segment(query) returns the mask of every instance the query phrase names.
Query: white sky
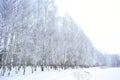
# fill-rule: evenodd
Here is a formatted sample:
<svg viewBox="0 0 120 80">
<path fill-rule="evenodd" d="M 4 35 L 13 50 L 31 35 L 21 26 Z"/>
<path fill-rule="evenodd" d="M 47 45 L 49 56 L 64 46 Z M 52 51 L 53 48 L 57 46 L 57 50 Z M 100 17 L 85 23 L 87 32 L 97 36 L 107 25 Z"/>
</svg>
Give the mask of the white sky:
<svg viewBox="0 0 120 80">
<path fill-rule="evenodd" d="M 62 16 L 65 12 L 65 11 L 70 14 L 73 18 L 82 28 L 93 44 L 96 48 L 102 52 L 108 53 L 115 54 L 119 53 L 120 55 L 120 0 L 58 0 L 59 6 L 60 4 L 59 11 L 60 9 L 60 13 Z"/>
</svg>

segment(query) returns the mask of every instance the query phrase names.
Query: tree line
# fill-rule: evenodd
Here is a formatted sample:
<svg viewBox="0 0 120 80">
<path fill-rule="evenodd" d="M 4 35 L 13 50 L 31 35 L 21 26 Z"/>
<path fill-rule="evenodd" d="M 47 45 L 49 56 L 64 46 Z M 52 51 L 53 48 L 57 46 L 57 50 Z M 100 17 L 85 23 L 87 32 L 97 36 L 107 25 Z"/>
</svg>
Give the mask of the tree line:
<svg viewBox="0 0 120 80">
<path fill-rule="evenodd" d="M 71 17 L 67 14 L 63 16 L 59 16 L 57 13 L 57 7 L 54 0 L 28 0 L 30 1 L 24 0 L 0 0 L 0 54 L 0 67 L 2 70 L 2 76 L 8 68 L 10 75 L 10 72 L 12 68 L 16 68 L 16 71 L 19 71 L 20 68 L 23 68 L 23 74 L 25 74 L 25 70 L 26 66 L 31 66 L 32 68 L 32 72 L 37 69 L 38 66 L 40 66 L 43 72 L 45 67 L 57 69 L 59 67 L 65 69 L 71 67 L 71 68 L 78 67 L 85 67 L 103 65 L 101 58 L 102 56 L 101 52 L 94 48 L 90 41 L 86 36 L 82 30 L 74 21 Z"/>
</svg>

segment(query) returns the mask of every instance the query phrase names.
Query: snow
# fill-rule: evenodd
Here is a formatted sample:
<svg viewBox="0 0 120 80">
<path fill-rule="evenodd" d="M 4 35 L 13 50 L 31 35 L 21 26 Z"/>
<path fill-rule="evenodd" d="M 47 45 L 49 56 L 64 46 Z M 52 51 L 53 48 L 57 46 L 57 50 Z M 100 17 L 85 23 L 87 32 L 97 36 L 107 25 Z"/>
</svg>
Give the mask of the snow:
<svg viewBox="0 0 120 80">
<path fill-rule="evenodd" d="M 6 76 L 0 76 L 0 80 L 120 80 L 120 68 L 85 68 L 71 69 L 61 70 L 63 69 L 55 70 L 45 70 L 44 72 L 40 71 L 40 68 L 36 69 L 38 70 L 33 73 L 31 73 L 31 69 L 29 66 L 26 71 L 26 74 L 24 75 L 22 75 L 23 70 L 21 69 L 18 74 L 15 74 L 14 69 L 11 71 L 11 75 L 9 76 L 7 75 L 7 71 L 5 75 Z"/>
<path fill-rule="evenodd" d="M 91 68 L 86 70 L 84 70 L 90 72 L 91 78 L 90 76 L 90 80 L 120 80 L 120 68 Z"/>
</svg>

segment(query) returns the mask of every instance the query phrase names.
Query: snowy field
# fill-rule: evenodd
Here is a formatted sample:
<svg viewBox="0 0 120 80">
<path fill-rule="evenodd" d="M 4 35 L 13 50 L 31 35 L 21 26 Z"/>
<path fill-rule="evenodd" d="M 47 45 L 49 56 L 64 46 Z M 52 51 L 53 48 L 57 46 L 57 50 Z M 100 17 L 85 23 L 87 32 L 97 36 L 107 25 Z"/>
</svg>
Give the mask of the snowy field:
<svg viewBox="0 0 120 80">
<path fill-rule="evenodd" d="M 120 68 L 86 68 L 80 69 L 82 68 L 76 69 L 72 69 L 60 70 L 62 69 L 56 70 L 46 70 L 43 72 L 41 72 L 38 68 L 32 75 L 30 68 L 27 68 L 27 71 L 25 75 L 22 75 L 22 72 L 24 71 L 20 70 L 18 74 L 15 74 L 14 70 L 13 69 L 10 76 L 7 75 L 7 71 L 5 75 L 6 76 L 0 76 L 0 80 L 120 80 Z"/>
</svg>

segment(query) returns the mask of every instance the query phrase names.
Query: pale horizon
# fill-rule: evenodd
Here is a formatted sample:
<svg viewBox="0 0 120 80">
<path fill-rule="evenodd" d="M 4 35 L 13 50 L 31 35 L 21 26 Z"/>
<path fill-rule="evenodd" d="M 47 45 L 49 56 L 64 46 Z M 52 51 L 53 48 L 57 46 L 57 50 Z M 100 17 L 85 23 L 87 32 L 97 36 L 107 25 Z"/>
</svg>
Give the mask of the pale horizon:
<svg viewBox="0 0 120 80">
<path fill-rule="evenodd" d="M 71 16 L 80 27 L 81 25 L 81 27 L 87 36 L 91 41 L 95 48 L 96 48 L 103 53 L 114 54 L 120 54 L 120 35 L 119 37 L 120 31 L 120 1 L 118 0 L 58 0 L 59 4 L 59 11 L 60 15 L 64 15 L 65 13 L 66 12 L 71 15 Z"/>
</svg>

